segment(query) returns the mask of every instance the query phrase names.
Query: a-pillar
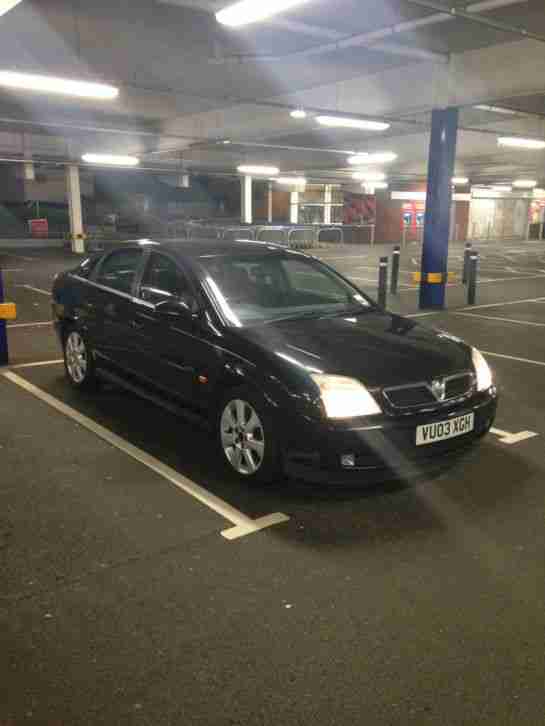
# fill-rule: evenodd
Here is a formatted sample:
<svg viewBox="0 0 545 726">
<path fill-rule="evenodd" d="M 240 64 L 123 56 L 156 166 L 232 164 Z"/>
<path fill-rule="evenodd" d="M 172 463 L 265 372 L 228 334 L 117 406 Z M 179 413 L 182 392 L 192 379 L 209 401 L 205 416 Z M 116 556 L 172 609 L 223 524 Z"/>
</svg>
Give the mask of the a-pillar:
<svg viewBox="0 0 545 726">
<path fill-rule="evenodd" d="M 324 224 L 329 225 L 332 223 L 332 185 L 325 185 L 324 200 L 325 205 L 324 210 Z"/>
<path fill-rule="evenodd" d="M 455 161 L 458 121 L 458 109 L 454 108 L 433 111 L 429 156 L 426 208 L 421 270 L 420 295 L 419 300 L 420 308 L 443 308 L 445 303 L 445 290 L 447 279 L 447 271 L 452 189 L 451 182 Z"/>
<path fill-rule="evenodd" d="M 241 179 L 241 222 L 244 224 L 253 224 L 253 180 L 251 176 L 243 176 Z"/>
<path fill-rule="evenodd" d="M 72 251 L 78 254 L 84 254 L 85 249 L 81 197 L 79 170 L 78 165 L 67 165 L 66 170 L 67 193 L 68 199 L 70 227 L 70 231 L 71 247 Z"/>
<path fill-rule="evenodd" d="M 299 191 L 292 191 L 290 194 L 290 224 L 298 224 L 299 216 Z"/>
</svg>

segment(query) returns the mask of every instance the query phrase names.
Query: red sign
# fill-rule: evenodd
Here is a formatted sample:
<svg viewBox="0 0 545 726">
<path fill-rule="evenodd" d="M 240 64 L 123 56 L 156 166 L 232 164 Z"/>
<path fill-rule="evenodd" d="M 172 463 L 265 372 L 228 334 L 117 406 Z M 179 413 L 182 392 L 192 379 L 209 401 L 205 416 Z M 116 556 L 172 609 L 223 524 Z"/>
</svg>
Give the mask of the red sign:
<svg viewBox="0 0 545 726">
<path fill-rule="evenodd" d="M 34 219 L 29 221 L 30 233 L 33 238 L 47 238 L 49 233 L 48 223 L 48 219 Z"/>
</svg>

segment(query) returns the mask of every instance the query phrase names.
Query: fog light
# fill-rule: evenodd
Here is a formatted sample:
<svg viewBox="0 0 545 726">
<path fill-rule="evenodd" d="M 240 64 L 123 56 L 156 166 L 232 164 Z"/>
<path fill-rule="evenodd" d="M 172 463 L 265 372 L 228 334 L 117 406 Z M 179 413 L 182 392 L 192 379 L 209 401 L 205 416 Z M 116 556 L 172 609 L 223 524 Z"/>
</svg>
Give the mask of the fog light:
<svg viewBox="0 0 545 726">
<path fill-rule="evenodd" d="M 356 458 L 354 453 L 350 453 L 348 454 L 341 455 L 341 466 L 344 468 L 350 468 L 355 467 L 356 462 Z"/>
</svg>

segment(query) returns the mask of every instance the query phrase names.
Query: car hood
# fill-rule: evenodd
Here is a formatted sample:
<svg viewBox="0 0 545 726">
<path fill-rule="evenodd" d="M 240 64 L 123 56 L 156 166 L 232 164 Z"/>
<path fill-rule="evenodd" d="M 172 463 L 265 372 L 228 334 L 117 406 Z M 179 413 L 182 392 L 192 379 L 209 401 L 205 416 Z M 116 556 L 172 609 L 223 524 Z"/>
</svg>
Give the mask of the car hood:
<svg viewBox="0 0 545 726">
<path fill-rule="evenodd" d="M 359 379 L 371 387 L 417 382 L 471 369 L 471 353 L 469 347 L 461 341 L 440 331 L 427 328 L 408 318 L 373 310 L 354 315 L 281 321 L 264 325 L 238 329 L 237 334 L 286 364 L 299 369 L 305 368 L 312 372 L 321 372 L 349 376 Z"/>
</svg>

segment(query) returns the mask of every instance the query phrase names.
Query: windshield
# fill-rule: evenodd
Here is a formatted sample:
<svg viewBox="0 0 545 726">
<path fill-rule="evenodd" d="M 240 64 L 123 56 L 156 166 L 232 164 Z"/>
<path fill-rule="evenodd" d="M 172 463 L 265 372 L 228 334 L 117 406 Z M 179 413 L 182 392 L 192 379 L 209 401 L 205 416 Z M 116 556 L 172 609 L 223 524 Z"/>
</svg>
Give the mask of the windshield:
<svg viewBox="0 0 545 726">
<path fill-rule="evenodd" d="M 371 307 L 371 303 L 353 287 L 318 261 L 298 255 L 274 253 L 268 255 L 220 256 L 202 257 L 198 260 L 207 272 L 206 283 L 230 324 L 240 326 L 271 322 L 281 320 L 354 313 Z"/>
</svg>

